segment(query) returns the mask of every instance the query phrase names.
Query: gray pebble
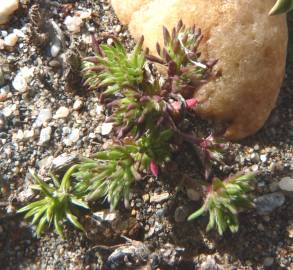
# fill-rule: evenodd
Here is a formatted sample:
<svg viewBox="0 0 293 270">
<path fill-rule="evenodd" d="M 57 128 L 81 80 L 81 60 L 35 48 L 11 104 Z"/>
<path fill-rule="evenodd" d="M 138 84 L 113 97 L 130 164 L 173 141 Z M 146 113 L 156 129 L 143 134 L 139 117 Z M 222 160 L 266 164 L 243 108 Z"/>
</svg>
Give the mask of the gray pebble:
<svg viewBox="0 0 293 270">
<path fill-rule="evenodd" d="M 282 193 L 278 192 L 274 192 L 276 193 L 267 194 L 259 197 L 255 199 L 255 203 L 257 212 L 261 215 L 265 215 L 269 214 L 277 208 L 281 206 L 285 203 L 285 197 Z"/>
</svg>

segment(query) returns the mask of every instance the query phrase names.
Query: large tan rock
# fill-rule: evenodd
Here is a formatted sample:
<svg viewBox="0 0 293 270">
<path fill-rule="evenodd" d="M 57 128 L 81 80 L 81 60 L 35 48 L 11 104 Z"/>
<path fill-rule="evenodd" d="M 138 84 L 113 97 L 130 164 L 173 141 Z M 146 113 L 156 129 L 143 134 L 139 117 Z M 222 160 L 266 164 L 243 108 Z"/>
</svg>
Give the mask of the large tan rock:
<svg viewBox="0 0 293 270">
<path fill-rule="evenodd" d="M 19 5 L 19 0 L 0 0 L 0 24 L 4 24 L 7 23 L 11 15 L 18 9 Z"/>
<path fill-rule="evenodd" d="M 275 104 L 284 75 L 287 43 L 287 28 L 285 16 L 269 17 L 268 13 L 276 0 L 184 0 L 112 0 L 112 4 L 118 16 L 122 22 L 129 23 L 130 32 L 137 40 L 141 35 L 145 35 L 145 44 L 154 54 L 156 41 L 163 42 L 162 35 L 162 26 L 166 26 L 170 30 L 181 18 L 186 25 L 190 26 L 194 24 L 202 29 L 204 38 L 200 49 L 204 58 L 219 59 L 218 63 L 215 67 L 215 72 L 221 75 L 202 87 L 195 95 L 201 103 L 197 108 L 198 113 L 204 118 L 213 120 L 225 129 L 224 134 L 228 139 L 241 139 L 258 131 L 264 124 Z"/>
</svg>

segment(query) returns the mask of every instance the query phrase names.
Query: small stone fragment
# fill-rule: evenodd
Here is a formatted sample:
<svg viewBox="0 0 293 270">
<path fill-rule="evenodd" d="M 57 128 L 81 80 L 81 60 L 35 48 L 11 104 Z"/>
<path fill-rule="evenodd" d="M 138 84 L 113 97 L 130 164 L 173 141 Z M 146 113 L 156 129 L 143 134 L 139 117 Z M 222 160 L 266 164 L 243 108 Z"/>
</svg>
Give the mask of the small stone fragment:
<svg viewBox="0 0 293 270">
<path fill-rule="evenodd" d="M 153 203 L 160 203 L 169 199 L 170 195 L 168 192 L 163 192 L 165 193 L 157 194 L 158 193 L 153 194 L 150 198 L 150 202 Z"/>
<path fill-rule="evenodd" d="M 34 137 L 35 136 L 35 132 L 34 129 L 30 129 L 32 130 L 25 130 L 23 136 L 24 139 L 27 140 L 28 140 Z"/>
<path fill-rule="evenodd" d="M 273 265 L 274 263 L 274 258 L 272 257 L 266 257 L 263 262 L 263 263 L 265 267 L 269 267 Z"/>
<path fill-rule="evenodd" d="M 3 115 L 6 117 L 10 117 L 16 110 L 16 104 L 11 104 L 13 105 L 9 105 L 5 107 L 2 111 Z"/>
<path fill-rule="evenodd" d="M 20 92 L 26 92 L 28 89 L 29 84 L 34 75 L 34 72 L 35 68 L 33 67 L 29 68 L 27 67 L 23 67 L 17 74 L 14 79 L 12 83 L 12 84 L 15 89 L 16 90 Z"/>
<path fill-rule="evenodd" d="M 42 159 L 37 162 L 37 166 L 39 167 L 39 172 L 43 172 L 42 171 L 46 172 L 50 167 L 52 163 L 52 161 L 54 157 L 51 155 L 49 155 Z"/>
<path fill-rule="evenodd" d="M 190 200 L 195 201 L 199 201 L 201 197 L 200 193 L 197 191 L 193 189 L 187 189 L 187 196 Z"/>
<path fill-rule="evenodd" d="M 111 223 L 112 222 L 117 218 L 117 214 L 115 212 L 111 212 L 107 210 L 103 210 L 105 211 L 100 211 L 93 213 L 93 216 L 97 221 L 102 222 L 107 222 Z"/>
<path fill-rule="evenodd" d="M 90 11 L 81 11 L 83 12 L 79 12 L 79 14 L 78 14 L 81 19 L 84 20 L 88 19 L 92 16 L 92 12 Z"/>
<path fill-rule="evenodd" d="M 51 109 L 47 108 L 48 109 L 41 109 L 37 118 L 34 125 L 37 127 L 40 127 L 46 123 L 47 123 L 51 120 L 52 116 L 52 112 Z"/>
<path fill-rule="evenodd" d="M 261 215 L 265 215 L 269 214 L 277 208 L 281 206 L 285 203 L 285 197 L 282 193 L 278 192 L 274 192 L 276 193 L 267 194 L 259 197 L 255 199 L 255 203 L 257 212 Z"/>
<path fill-rule="evenodd" d="M 77 16 L 67 16 L 64 21 L 64 23 L 69 31 L 73 33 L 79 33 L 81 29 L 83 22 L 81 18 Z"/>
<path fill-rule="evenodd" d="M 74 103 L 73 105 L 73 109 L 76 110 L 76 111 L 81 109 L 83 105 L 83 101 L 81 99 L 77 99 Z"/>
<path fill-rule="evenodd" d="M 0 24 L 4 24 L 7 23 L 11 15 L 18 9 L 19 5 L 19 0 L 3 0 L 1 1 L 0 10 Z"/>
<path fill-rule="evenodd" d="M 17 197 L 18 201 L 22 203 L 26 202 L 32 198 L 34 194 L 33 190 L 31 188 L 27 188 L 25 189 L 21 192 L 19 193 Z"/>
<path fill-rule="evenodd" d="M 52 171 L 56 172 L 60 171 L 65 170 L 71 166 L 75 163 L 79 161 L 78 157 L 75 155 L 69 155 L 65 153 L 64 153 L 55 158 L 52 162 Z"/>
<path fill-rule="evenodd" d="M 283 178 L 282 178 L 280 182 L 278 184 L 280 189 L 284 191 L 293 192 L 293 178 L 289 177 L 285 177 Z"/>
<path fill-rule="evenodd" d="M 103 136 L 107 135 L 111 132 L 113 127 L 113 123 L 103 123 L 101 127 L 101 133 Z"/>
<path fill-rule="evenodd" d="M 9 47 L 13 47 L 17 44 L 18 38 L 18 36 L 14 33 L 12 33 L 10 34 L 4 38 L 4 45 Z"/>
<path fill-rule="evenodd" d="M 51 137 L 52 129 L 51 127 L 46 127 L 48 128 L 43 128 L 41 131 L 39 141 L 39 145 L 44 145 L 49 141 Z"/>
<path fill-rule="evenodd" d="M 55 119 L 67 118 L 69 114 L 69 109 L 67 107 L 61 106 L 56 112 L 54 116 L 54 120 Z"/>
<path fill-rule="evenodd" d="M 64 141 L 64 142 L 67 146 L 71 146 L 72 144 L 77 142 L 78 141 L 80 136 L 80 132 L 79 129 L 72 129 L 71 132 Z"/>
<path fill-rule="evenodd" d="M 201 270 L 223 270 L 223 268 L 218 265 L 213 258 L 209 255 L 206 260 L 206 261 L 201 264 L 200 269 Z"/>
<path fill-rule="evenodd" d="M 103 112 L 104 108 L 102 105 L 97 105 L 96 109 L 96 113 L 99 115 Z"/>
<path fill-rule="evenodd" d="M 50 52 L 52 57 L 56 57 L 59 53 L 61 49 L 61 44 L 60 42 L 56 42 L 52 44 L 50 48 Z"/>
</svg>

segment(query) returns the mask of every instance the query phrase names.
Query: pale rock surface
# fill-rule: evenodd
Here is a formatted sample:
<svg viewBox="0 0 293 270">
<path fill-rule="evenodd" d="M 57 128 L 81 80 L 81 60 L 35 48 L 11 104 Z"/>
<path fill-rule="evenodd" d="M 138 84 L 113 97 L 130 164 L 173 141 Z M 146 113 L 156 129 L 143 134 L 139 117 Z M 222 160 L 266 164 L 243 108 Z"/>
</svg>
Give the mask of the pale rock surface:
<svg viewBox="0 0 293 270">
<path fill-rule="evenodd" d="M 77 16 L 67 16 L 64 21 L 64 23 L 69 31 L 73 33 L 79 33 L 81 29 L 83 22 L 81 18 Z"/>
<path fill-rule="evenodd" d="M 58 119 L 67 118 L 70 112 L 70 111 L 67 107 L 61 106 L 56 112 L 54 116 L 54 119 Z"/>
<path fill-rule="evenodd" d="M 51 138 L 52 128 L 50 127 L 45 127 L 47 128 L 43 128 L 40 133 L 39 141 L 39 145 L 45 145 Z"/>
<path fill-rule="evenodd" d="M 16 90 L 20 92 L 25 92 L 28 90 L 29 84 L 31 81 L 34 75 L 35 68 L 34 67 L 28 68 L 30 67 L 24 67 L 20 69 L 20 70 L 16 75 L 13 81 L 12 80 L 12 84 L 15 89 Z"/>
<path fill-rule="evenodd" d="M 51 109 L 47 108 L 43 109 L 41 109 L 35 122 L 34 125 L 39 128 L 40 127 L 46 123 L 47 123 L 51 120 L 52 116 L 52 112 Z"/>
<path fill-rule="evenodd" d="M 293 192 L 293 178 L 289 177 L 285 177 L 283 178 L 282 178 L 280 182 L 278 184 L 281 190 L 291 192 Z"/>
<path fill-rule="evenodd" d="M 18 38 L 18 36 L 14 33 L 12 33 L 10 34 L 4 38 L 4 45 L 9 47 L 13 47 L 17 44 Z"/>
<path fill-rule="evenodd" d="M 101 126 L 101 133 L 103 136 L 106 135 L 110 134 L 110 131 L 111 133 L 113 127 L 113 123 L 103 123 Z"/>
<path fill-rule="evenodd" d="M 7 23 L 11 15 L 18 9 L 19 5 L 19 0 L 0 0 L 0 24 L 4 24 Z"/>
<path fill-rule="evenodd" d="M 219 60 L 214 70 L 217 77 L 199 89 L 195 95 L 199 102 L 197 111 L 201 117 L 212 120 L 221 127 L 226 138 L 235 140 L 243 138 L 256 132 L 262 127 L 275 105 L 284 76 L 287 42 L 287 28 L 285 16 L 268 17 L 269 11 L 276 0 L 240 0 L 236 1 L 216 0 L 211 1 L 203 0 L 123 0 L 111 0 L 112 5 L 120 20 L 124 23 L 128 23 L 131 34 L 137 39 L 145 35 L 145 46 L 149 48 L 154 55 L 156 42 L 163 44 L 162 27 L 166 26 L 169 30 L 177 24 L 180 19 L 188 26 L 195 25 L 202 29 L 204 37 L 200 48 L 203 58 Z"/>
</svg>

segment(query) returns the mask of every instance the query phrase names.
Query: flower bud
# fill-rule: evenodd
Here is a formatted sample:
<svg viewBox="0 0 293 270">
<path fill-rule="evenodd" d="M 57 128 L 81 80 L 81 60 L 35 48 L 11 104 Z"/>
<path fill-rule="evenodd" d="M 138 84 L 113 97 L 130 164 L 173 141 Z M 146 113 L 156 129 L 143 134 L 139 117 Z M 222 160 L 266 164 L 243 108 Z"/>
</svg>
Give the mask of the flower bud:
<svg viewBox="0 0 293 270">
<path fill-rule="evenodd" d="M 155 177 L 158 177 L 159 171 L 159 169 L 157 165 L 153 159 L 150 164 L 150 169 L 152 173 Z"/>
<path fill-rule="evenodd" d="M 190 109 L 194 107 L 198 104 L 198 100 L 194 98 L 192 98 L 187 100 L 186 101 L 186 105 L 188 109 Z"/>
</svg>

